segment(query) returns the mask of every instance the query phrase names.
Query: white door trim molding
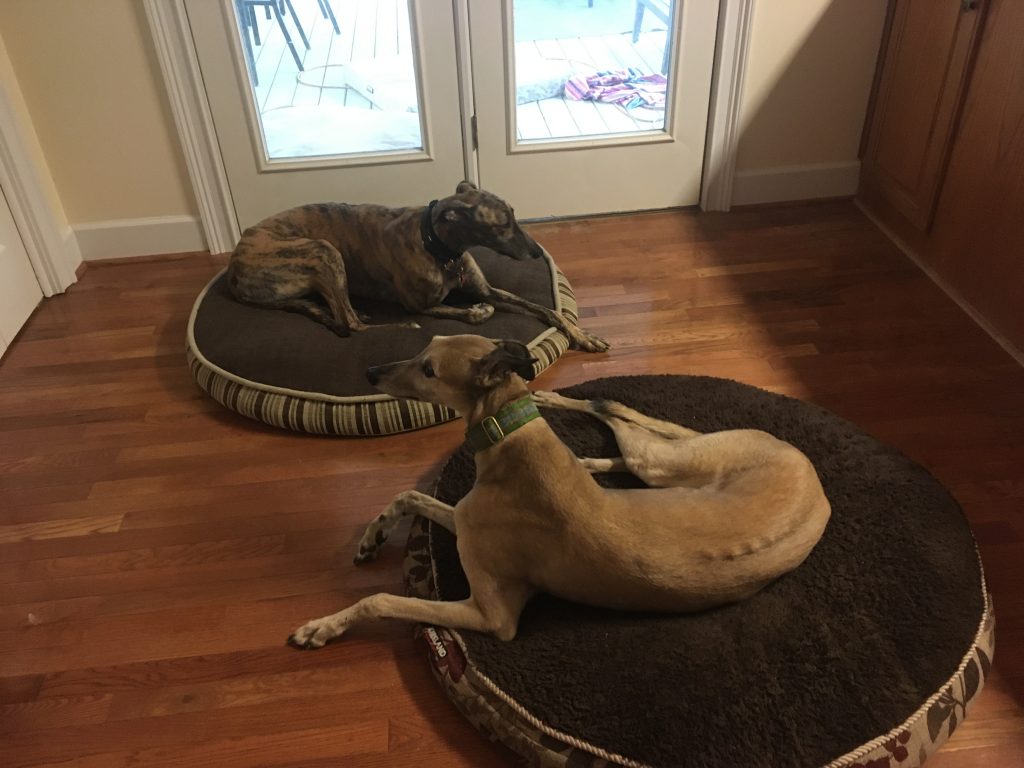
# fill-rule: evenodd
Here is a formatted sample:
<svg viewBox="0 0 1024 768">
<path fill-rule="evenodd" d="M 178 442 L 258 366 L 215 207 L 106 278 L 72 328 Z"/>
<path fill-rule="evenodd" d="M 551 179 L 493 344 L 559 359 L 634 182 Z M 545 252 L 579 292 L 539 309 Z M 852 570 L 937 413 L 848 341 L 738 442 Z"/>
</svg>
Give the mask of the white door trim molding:
<svg viewBox="0 0 1024 768">
<path fill-rule="evenodd" d="M 5 196 L 43 295 L 48 297 L 61 293 L 78 280 L 75 271 L 81 260 L 76 241 L 63 219 L 63 211 L 55 211 L 42 176 L 48 169 L 39 168 L 34 160 L 40 153 L 32 151 L 30 132 L 34 129 L 24 125 L 6 88 L 0 82 L 0 186 Z"/>
<path fill-rule="evenodd" d="M 706 142 L 700 206 L 704 211 L 728 211 L 732 202 L 736 156 L 740 135 L 740 114 L 754 0 L 721 0 L 708 128 Z"/>
<path fill-rule="evenodd" d="M 453 10 L 455 22 L 456 52 L 457 67 L 459 75 L 459 95 L 462 114 L 462 128 L 464 155 L 464 178 L 480 186 L 479 171 L 479 159 L 476 144 L 475 126 L 476 110 L 473 86 L 469 26 L 469 11 L 468 0 L 453 0 Z"/>
<path fill-rule="evenodd" d="M 238 241 L 240 234 L 225 168 L 222 159 L 183 0 L 143 0 L 169 100 L 199 209 L 200 217 L 207 246 L 212 253 L 231 252 Z"/>
</svg>

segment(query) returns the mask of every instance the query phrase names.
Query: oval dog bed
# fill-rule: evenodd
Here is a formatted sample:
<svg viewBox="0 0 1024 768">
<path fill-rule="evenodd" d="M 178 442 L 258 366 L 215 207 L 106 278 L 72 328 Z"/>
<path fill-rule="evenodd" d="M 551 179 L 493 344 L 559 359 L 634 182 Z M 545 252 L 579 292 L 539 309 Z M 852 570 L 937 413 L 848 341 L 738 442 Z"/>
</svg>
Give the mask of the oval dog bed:
<svg viewBox="0 0 1024 768">
<path fill-rule="evenodd" d="M 834 510 L 824 536 L 805 563 L 745 602 L 696 615 L 634 614 L 589 608 L 541 595 L 525 609 L 516 640 L 506 643 L 476 632 L 420 627 L 434 670 L 449 697 L 478 729 L 524 756 L 531 765 L 597 766 L 609 762 L 637 766 L 851 766 L 901 768 L 919 765 L 941 745 L 963 719 L 992 665 L 994 621 L 973 536 L 956 501 L 926 470 L 821 408 L 727 380 L 680 376 L 636 376 L 598 380 L 563 390 L 568 397 L 615 399 L 651 415 L 705 431 L 739 428 L 762 428 L 796 445 L 813 460 Z M 404 567 L 409 593 L 441 600 L 465 599 L 469 592 L 451 533 L 417 518 L 410 535 Z M 578 456 L 603 457 L 618 455 L 610 429 L 582 413 L 544 410 L 544 417 Z M 454 504 L 473 485 L 474 463 L 464 447 L 445 465 L 436 496 Z M 638 487 L 641 482 L 627 474 L 608 474 L 598 480 L 609 487 Z"/>
<path fill-rule="evenodd" d="M 568 337 L 531 316 L 499 310 L 482 325 L 470 325 L 459 321 L 417 316 L 421 328 L 373 328 L 342 339 L 321 324 L 298 314 L 243 304 L 233 299 L 223 271 L 208 284 L 195 301 L 187 331 L 187 356 L 189 367 L 201 388 L 226 407 L 248 417 L 276 426 L 311 433 L 355 436 L 391 434 L 435 425 L 455 418 L 456 413 L 440 406 L 392 398 L 372 388 L 364 378 L 367 367 L 416 356 L 434 335 L 474 333 L 493 338 L 515 339 L 527 344 L 537 362 L 537 374 L 553 363 L 569 346 Z M 516 261 L 481 247 L 470 250 L 490 283 L 562 314 L 570 323 L 577 323 L 577 305 L 570 285 L 548 254 L 537 260 Z M 373 323 L 410 319 L 396 308 L 356 302 L 359 309 L 370 313 Z"/>
</svg>

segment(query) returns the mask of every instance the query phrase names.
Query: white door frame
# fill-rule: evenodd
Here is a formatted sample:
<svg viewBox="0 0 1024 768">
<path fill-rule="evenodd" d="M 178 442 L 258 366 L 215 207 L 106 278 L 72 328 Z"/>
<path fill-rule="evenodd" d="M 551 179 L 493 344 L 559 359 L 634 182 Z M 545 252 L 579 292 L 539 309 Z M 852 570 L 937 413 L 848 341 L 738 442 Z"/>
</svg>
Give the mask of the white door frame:
<svg viewBox="0 0 1024 768">
<path fill-rule="evenodd" d="M 207 245 L 212 253 L 230 252 L 238 241 L 240 234 L 227 176 L 220 153 L 210 107 L 203 83 L 183 0 L 143 0 L 162 74 L 193 188 Z"/>
<path fill-rule="evenodd" d="M 225 168 L 220 155 L 210 108 L 204 88 L 183 0 L 143 0 L 176 126 L 195 194 L 208 247 L 212 253 L 231 252 L 239 237 L 238 226 Z M 739 137 L 739 114 L 753 0 L 721 0 L 701 198 L 702 210 L 728 211 L 731 200 L 736 150 Z M 472 96 L 471 74 L 468 65 L 468 8 L 465 0 L 452 0 L 456 22 L 457 53 L 460 65 L 460 91 L 464 101 Z M 463 129 L 467 178 L 478 181 L 478 168 L 472 133 L 471 109 L 464 109 Z"/>
<path fill-rule="evenodd" d="M 721 0 L 713 75 L 700 204 L 701 209 L 707 211 L 729 211 L 732 202 L 737 149 L 740 136 L 740 114 L 754 0 Z"/>
<path fill-rule="evenodd" d="M 63 211 L 55 211 L 51 196 L 47 194 L 45 176 L 49 171 L 36 165 L 37 152 L 33 150 L 32 126 L 25 126 L 9 87 L 17 90 L 18 86 L 5 51 L 0 49 L 0 65 L 6 70 L 0 78 L 0 184 L 40 288 L 45 298 L 61 293 L 78 280 L 75 271 L 81 260 L 77 241 L 63 217 Z M 19 93 L 16 101 L 23 101 Z"/>
</svg>

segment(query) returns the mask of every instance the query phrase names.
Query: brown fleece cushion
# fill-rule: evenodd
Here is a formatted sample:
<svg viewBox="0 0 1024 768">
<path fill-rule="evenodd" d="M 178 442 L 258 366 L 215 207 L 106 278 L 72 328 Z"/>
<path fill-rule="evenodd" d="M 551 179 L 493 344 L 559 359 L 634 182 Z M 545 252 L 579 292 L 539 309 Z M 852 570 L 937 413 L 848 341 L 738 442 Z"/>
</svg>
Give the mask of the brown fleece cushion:
<svg viewBox="0 0 1024 768">
<path fill-rule="evenodd" d="M 343 338 L 305 315 L 243 304 L 233 299 L 224 274 L 210 287 L 195 316 L 194 331 L 196 345 L 208 361 L 241 378 L 267 386 L 344 397 L 380 394 L 365 381 L 366 367 L 416 356 L 434 336 L 475 333 L 492 338 L 507 338 L 529 343 L 548 327 L 534 317 L 498 310 L 486 323 L 474 326 L 455 320 L 418 316 L 411 318 L 398 307 L 353 300 L 354 307 L 371 315 L 371 323 L 417 320 L 421 328 L 375 328 Z M 546 307 L 554 308 L 554 279 L 547 259 L 516 261 L 480 247 L 471 251 L 490 283 Z M 470 304 L 453 293 L 447 303 Z"/>
<path fill-rule="evenodd" d="M 683 376 L 635 376 L 597 380 L 562 390 L 569 397 L 615 399 L 651 415 L 705 431 L 758 427 L 794 444 L 813 460 L 834 510 L 823 538 L 804 564 L 745 602 L 697 615 L 657 615 L 597 610 L 541 595 L 525 609 L 517 638 L 508 644 L 478 633 L 462 632 L 471 664 L 544 724 L 612 753 L 657 766 L 821 766 L 901 724 L 949 679 L 971 646 L 983 613 L 982 578 L 972 535 L 956 501 L 926 470 L 824 409 L 728 380 Z M 552 428 L 579 456 L 606 457 L 618 454 L 611 430 L 584 414 L 543 411 Z M 451 534 L 431 525 L 431 543 L 438 591 L 443 600 L 457 600 L 469 594 Z M 440 480 L 438 498 L 453 504 L 470 489 L 475 474 L 472 459 L 463 447 L 448 463 Z M 612 474 L 599 478 L 608 487 L 641 486 L 631 475 Z"/>
</svg>

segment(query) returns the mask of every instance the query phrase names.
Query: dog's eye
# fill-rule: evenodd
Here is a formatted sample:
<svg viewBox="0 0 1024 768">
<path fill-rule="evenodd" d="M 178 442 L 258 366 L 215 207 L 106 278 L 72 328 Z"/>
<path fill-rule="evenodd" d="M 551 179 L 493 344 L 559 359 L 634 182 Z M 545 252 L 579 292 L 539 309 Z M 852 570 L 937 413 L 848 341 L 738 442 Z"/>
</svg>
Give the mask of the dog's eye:
<svg viewBox="0 0 1024 768">
<path fill-rule="evenodd" d="M 426 378 L 433 378 L 435 375 L 432 365 L 428 362 L 423 364 L 422 370 L 423 374 Z"/>
</svg>

